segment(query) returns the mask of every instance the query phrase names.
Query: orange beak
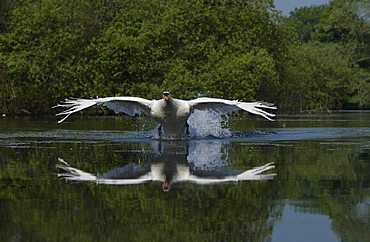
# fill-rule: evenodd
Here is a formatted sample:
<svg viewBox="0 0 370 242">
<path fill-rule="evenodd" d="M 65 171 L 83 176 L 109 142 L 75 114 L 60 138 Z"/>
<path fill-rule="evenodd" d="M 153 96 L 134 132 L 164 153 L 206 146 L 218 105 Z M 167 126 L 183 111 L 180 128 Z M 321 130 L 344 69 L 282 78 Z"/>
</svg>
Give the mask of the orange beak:
<svg viewBox="0 0 370 242">
<path fill-rule="evenodd" d="M 165 191 L 169 191 L 169 183 L 167 182 L 166 181 L 163 185 L 163 190 Z"/>
<path fill-rule="evenodd" d="M 167 95 L 163 95 L 163 99 L 167 101 L 169 98 L 169 96 Z"/>
</svg>

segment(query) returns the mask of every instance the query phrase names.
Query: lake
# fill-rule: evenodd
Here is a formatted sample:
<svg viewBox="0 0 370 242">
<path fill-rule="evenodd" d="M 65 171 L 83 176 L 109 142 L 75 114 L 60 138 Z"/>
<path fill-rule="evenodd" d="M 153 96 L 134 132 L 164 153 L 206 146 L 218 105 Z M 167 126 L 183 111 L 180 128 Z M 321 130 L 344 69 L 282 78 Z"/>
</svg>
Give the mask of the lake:
<svg viewBox="0 0 370 242">
<path fill-rule="evenodd" d="M 286 115 L 279 114 L 273 123 L 253 115 L 242 118 L 233 117 L 217 119 L 199 115 L 191 120 L 193 136 L 190 140 L 176 141 L 170 140 L 160 141 L 152 138 L 157 126 L 150 118 L 118 116 L 101 117 L 73 116 L 60 125 L 57 117 L 0 117 L 0 241 L 226 241 L 367 241 L 370 237 L 370 112 L 349 113 Z M 241 178 L 242 173 L 273 162 L 275 167 L 254 175 Z M 70 174 L 61 167 L 66 168 L 92 178 L 85 181 L 65 180 Z M 163 181 L 150 179 L 158 168 L 170 177 L 167 190 Z M 180 177 L 197 177 L 192 180 L 175 179 L 182 171 L 187 173 Z M 138 180 L 132 173 L 138 171 L 147 179 Z M 118 182 L 113 176 L 124 174 L 128 176 Z M 104 179 L 111 176 L 106 185 L 93 179 Z M 223 180 L 226 176 L 216 175 L 226 171 L 231 180 Z M 57 159 L 62 158 L 68 165 Z"/>
</svg>

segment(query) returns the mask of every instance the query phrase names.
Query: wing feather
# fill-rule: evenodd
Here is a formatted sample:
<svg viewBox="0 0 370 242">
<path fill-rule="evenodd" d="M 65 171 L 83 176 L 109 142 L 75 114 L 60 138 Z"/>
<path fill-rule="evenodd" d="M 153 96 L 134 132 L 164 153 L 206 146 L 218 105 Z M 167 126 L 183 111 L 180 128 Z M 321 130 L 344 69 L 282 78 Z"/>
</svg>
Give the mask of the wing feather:
<svg viewBox="0 0 370 242">
<path fill-rule="evenodd" d="M 246 180 L 272 180 L 276 176 L 275 172 L 274 174 L 261 174 L 262 172 L 275 168 L 273 164 L 274 163 L 268 163 L 268 164 L 248 170 L 238 175 L 230 175 L 230 170 L 229 172 L 226 168 L 224 174 L 222 174 L 221 170 L 216 176 L 210 177 L 199 176 L 195 174 L 194 173 L 186 177 L 185 177 L 181 180 L 177 180 L 177 182 L 183 181 L 187 181 L 199 184 L 210 184 L 226 182 L 236 182 Z"/>
<path fill-rule="evenodd" d="M 71 166 L 61 158 L 57 159 L 65 165 L 61 165 L 57 164 L 56 167 L 62 169 L 67 172 L 57 174 L 58 177 L 67 181 L 89 181 L 94 182 L 97 184 L 108 184 L 119 185 L 134 184 L 138 184 L 153 180 L 150 172 L 146 173 L 143 172 L 142 175 L 138 175 L 137 178 L 125 178 L 124 176 L 120 178 L 111 178 L 109 173 L 106 178 L 105 176 L 97 176 L 93 174 L 80 170 Z"/>
<path fill-rule="evenodd" d="M 63 122 L 67 118 L 73 113 L 77 112 L 95 105 L 103 105 L 117 112 L 123 112 L 131 116 L 133 116 L 142 112 L 146 113 L 146 114 L 150 115 L 150 110 L 152 105 L 155 100 L 151 101 L 143 98 L 135 97 L 108 97 L 104 98 L 88 99 L 83 99 L 75 98 L 67 99 L 63 102 L 52 108 L 59 107 L 63 107 L 68 109 L 60 113 L 55 116 L 66 115 L 63 119 L 58 122 L 59 123 Z"/>
<path fill-rule="evenodd" d="M 254 114 L 259 115 L 267 119 L 273 121 L 270 117 L 274 117 L 276 115 L 266 111 L 260 108 L 271 109 L 278 109 L 274 105 L 269 103 L 263 102 L 243 102 L 235 100 L 228 100 L 215 98 L 211 98 L 203 97 L 205 98 L 200 98 L 188 101 L 190 105 L 193 109 L 204 110 L 211 110 L 223 114 L 229 112 L 236 111 L 241 109 Z"/>
<path fill-rule="evenodd" d="M 225 113 L 235 111 L 241 109 L 236 105 L 240 102 L 236 101 L 227 100 L 223 99 L 213 98 L 203 97 L 205 98 L 200 98 L 192 100 L 189 101 L 190 106 L 194 109 L 200 110 L 204 110 L 213 111 L 224 114 Z"/>
</svg>

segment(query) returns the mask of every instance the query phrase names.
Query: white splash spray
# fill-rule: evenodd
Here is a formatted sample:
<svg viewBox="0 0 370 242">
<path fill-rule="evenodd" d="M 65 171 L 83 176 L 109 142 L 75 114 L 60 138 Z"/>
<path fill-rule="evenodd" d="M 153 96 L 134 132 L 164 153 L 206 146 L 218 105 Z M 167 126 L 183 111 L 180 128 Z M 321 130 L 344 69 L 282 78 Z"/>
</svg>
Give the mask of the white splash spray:
<svg viewBox="0 0 370 242">
<path fill-rule="evenodd" d="M 201 138 L 209 137 L 222 138 L 227 138 L 232 137 L 232 132 L 227 128 L 228 120 L 228 116 L 224 115 L 220 115 L 219 113 L 211 111 L 194 110 L 194 111 L 188 119 L 190 138 Z M 189 136 L 185 135 L 182 137 L 168 137 L 162 136 L 162 137 L 158 135 L 158 127 L 149 132 L 154 139 L 159 139 L 170 140 L 174 139 L 176 140 L 181 139 L 185 139 L 183 140 L 189 139 Z"/>
<path fill-rule="evenodd" d="M 221 115 L 218 113 L 210 111 L 206 111 L 194 110 L 194 111 L 188 120 L 189 127 L 189 131 L 192 137 L 208 137 L 210 136 L 220 138 L 226 138 L 231 137 L 232 134 L 230 130 L 226 127 L 228 122 L 228 117 L 225 115 Z"/>
<path fill-rule="evenodd" d="M 226 143 L 214 140 L 212 141 L 193 142 L 189 144 L 189 153 L 187 159 L 189 163 L 193 170 L 211 170 L 217 167 L 222 167 L 227 165 L 228 156 L 227 145 L 225 145 L 229 143 Z"/>
</svg>

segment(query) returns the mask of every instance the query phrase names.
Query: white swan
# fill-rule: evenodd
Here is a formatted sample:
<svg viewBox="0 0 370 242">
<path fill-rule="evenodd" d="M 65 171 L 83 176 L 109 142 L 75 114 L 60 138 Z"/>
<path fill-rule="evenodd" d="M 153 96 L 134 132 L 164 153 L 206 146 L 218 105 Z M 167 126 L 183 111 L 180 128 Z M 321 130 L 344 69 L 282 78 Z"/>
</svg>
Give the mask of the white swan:
<svg viewBox="0 0 370 242">
<path fill-rule="evenodd" d="M 169 91 L 164 91 L 162 100 L 150 100 L 138 97 L 112 97 L 89 99 L 78 99 L 80 98 L 67 99 L 62 103 L 54 107 L 65 107 L 69 109 L 55 115 L 67 115 L 57 123 L 61 123 L 73 113 L 83 110 L 94 105 L 103 105 L 117 112 L 123 112 L 131 116 L 142 113 L 143 112 L 154 118 L 154 120 L 160 124 L 159 130 L 159 134 L 161 137 L 161 127 L 167 137 L 182 137 L 189 134 L 187 121 L 193 110 L 212 110 L 218 113 L 222 114 L 242 109 L 251 113 L 259 115 L 269 120 L 273 120 L 269 117 L 274 117 L 275 115 L 260 108 L 275 109 L 277 108 L 272 104 L 263 102 L 243 102 L 235 100 L 234 101 L 222 99 L 205 97 L 187 101 L 176 99 L 171 97 Z"/>
<path fill-rule="evenodd" d="M 103 184 L 118 185 L 139 184 L 151 181 L 163 181 L 163 191 L 169 191 L 172 184 L 182 182 L 190 182 L 203 185 L 210 184 L 214 184 L 228 182 L 236 182 L 246 180 L 272 180 L 276 175 L 275 173 L 271 174 L 260 174 L 263 172 L 275 168 L 272 162 L 265 165 L 253 168 L 244 172 L 243 171 L 235 170 L 225 167 L 219 167 L 214 170 L 204 171 L 193 171 L 188 163 L 176 162 L 176 159 L 169 162 L 163 162 L 151 164 L 142 167 L 133 163 L 131 163 L 122 167 L 117 167 L 103 174 L 94 174 L 86 172 L 71 166 L 61 158 L 57 159 L 65 165 L 56 164 L 56 167 L 65 170 L 65 173 L 58 173 L 57 176 L 68 181 L 89 181 L 94 182 L 97 184 Z"/>
</svg>

